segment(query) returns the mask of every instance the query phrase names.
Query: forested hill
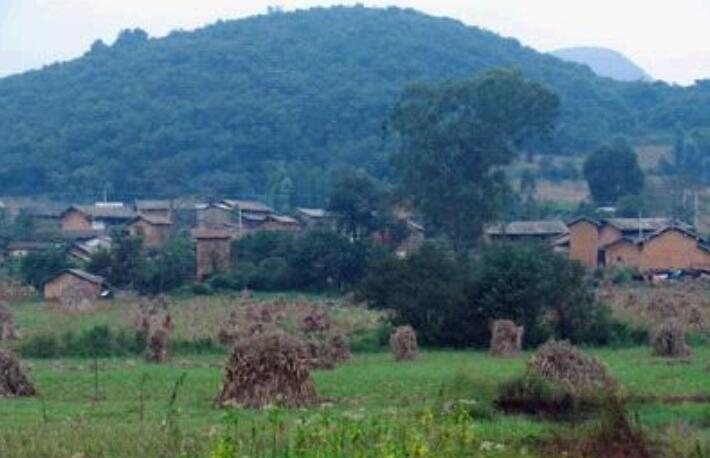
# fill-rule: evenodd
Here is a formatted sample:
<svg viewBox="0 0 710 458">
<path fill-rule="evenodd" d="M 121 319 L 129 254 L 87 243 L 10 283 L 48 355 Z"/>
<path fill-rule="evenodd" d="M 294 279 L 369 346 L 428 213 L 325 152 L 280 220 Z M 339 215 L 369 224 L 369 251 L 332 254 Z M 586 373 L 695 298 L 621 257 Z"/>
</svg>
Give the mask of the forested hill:
<svg viewBox="0 0 710 458">
<path fill-rule="evenodd" d="M 317 204 L 323 194 L 329 169 L 345 164 L 363 166 L 379 177 L 387 174 L 387 161 L 381 138 L 381 125 L 406 82 L 469 77 L 485 68 L 499 66 L 518 68 L 530 78 L 541 80 L 560 93 L 564 103 L 556 147 L 565 152 L 581 151 L 615 133 L 641 134 L 681 122 L 689 126 L 710 123 L 710 83 L 684 90 L 659 83 L 622 83 L 600 78 L 583 66 L 567 63 L 522 46 L 517 42 L 452 20 L 435 18 L 409 10 L 338 7 L 268 15 L 219 23 L 194 32 L 176 32 L 163 39 L 150 39 L 140 30 L 124 32 L 111 47 L 98 42 L 80 59 L 0 80 L 0 194 L 53 193 L 57 195 L 99 193 L 106 185 L 114 197 L 195 193 L 242 195 L 290 193 L 300 205 Z"/>
</svg>

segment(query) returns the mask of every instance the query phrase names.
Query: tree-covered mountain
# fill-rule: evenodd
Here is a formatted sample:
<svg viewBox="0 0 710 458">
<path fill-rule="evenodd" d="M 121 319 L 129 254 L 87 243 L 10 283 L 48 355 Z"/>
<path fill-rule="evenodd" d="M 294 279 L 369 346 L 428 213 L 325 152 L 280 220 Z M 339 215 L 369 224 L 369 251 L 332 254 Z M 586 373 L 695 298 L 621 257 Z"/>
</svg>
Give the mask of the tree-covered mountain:
<svg viewBox="0 0 710 458">
<path fill-rule="evenodd" d="M 599 47 L 571 47 L 550 52 L 554 56 L 566 61 L 582 64 L 587 66 L 598 75 L 620 81 L 650 81 L 653 79 L 646 71 L 620 52 L 611 49 Z"/>
<path fill-rule="evenodd" d="M 336 7 L 266 15 L 220 23 L 192 32 L 175 32 L 164 38 L 152 39 L 140 30 L 124 31 L 112 46 L 97 42 L 79 59 L 0 80 L 0 194 L 52 193 L 56 196 L 79 196 L 108 190 L 114 198 L 147 195 L 206 194 L 279 196 L 301 206 L 321 203 L 330 170 L 347 164 L 363 167 L 380 178 L 389 176 L 388 151 L 382 139 L 382 124 L 408 82 L 467 78 L 491 67 L 518 68 L 526 77 L 543 82 L 561 96 L 562 103 L 554 149 L 566 153 L 582 152 L 616 134 L 641 135 L 670 129 L 679 122 L 687 126 L 710 125 L 710 81 L 686 89 L 659 83 L 620 83 L 597 77 L 588 68 L 537 52 L 514 41 L 449 19 L 434 18 L 411 10 Z"/>
</svg>

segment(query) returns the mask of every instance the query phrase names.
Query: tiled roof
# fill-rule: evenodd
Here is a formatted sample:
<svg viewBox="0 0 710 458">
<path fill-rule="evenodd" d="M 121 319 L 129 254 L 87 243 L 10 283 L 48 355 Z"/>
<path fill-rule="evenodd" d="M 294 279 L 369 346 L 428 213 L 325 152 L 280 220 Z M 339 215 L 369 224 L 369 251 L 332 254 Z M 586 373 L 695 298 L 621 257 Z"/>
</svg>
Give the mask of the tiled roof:
<svg viewBox="0 0 710 458">
<path fill-rule="evenodd" d="M 270 219 L 279 223 L 285 224 L 289 224 L 298 225 L 299 223 L 298 221 L 291 217 L 283 215 L 269 215 L 269 219 Z"/>
<path fill-rule="evenodd" d="M 639 231 L 646 232 L 655 231 L 665 227 L 674 225 L 674 221 L 669 218 L 608 218 L 603 220 L 603 222 L 616 228 L 623 232 L 632 231 Z"/>
<path fill-rule="evenodd" d="M 67 272 L 92 283 L 99 284 L 104 284 L 105 280 L 103 277 L 91 274 L 82 270 L 78 269 L 68 269 L 64 272 Z"/>
<path fill-rule="evenodd" d="M 140 214 L 134 218 L 136 221 L 140 219 L 145 221 L 153 225 L 172 225 L 173 221 L 169 218 L 161 216 Z"/>
<path fill-rule="evenodd" d="M 295 210 L 299 213 L 311 218 L 324 218 L 328 216 L 328 212 L 324 209 L 316 208 L 298 208 Z"/>
<path fill-rule="evenodd" d="M 223 202 L 227 205 L 232 208 L 239 208 L 243 211 L 260 212 L 269 213 L 273 213 L 274 209 L 267 205 L 257 201 L 247 200 L 229 199 L 225 199 L 221 202 Z"/>
<path fill-rule="evenodd" d="M 94 219 L 121 219 L 128 220 L 133 218 L 137 215 L 131 208 L 124 206 L 111 206 L 89 205 L 73 205 L 70 209 L 74 209 Z"/>
<path fill-rule="evenodd" d="M 567 226 L 564 222 L 557 220 L 549 220 L 547 221 L 517 221 L 504 224 L 500 223 L 494 224 L 486 228 L 486 234 L 491 235 L 534 236 L 557 235 L 565 234 L 569 231 Z"/>
</svg>

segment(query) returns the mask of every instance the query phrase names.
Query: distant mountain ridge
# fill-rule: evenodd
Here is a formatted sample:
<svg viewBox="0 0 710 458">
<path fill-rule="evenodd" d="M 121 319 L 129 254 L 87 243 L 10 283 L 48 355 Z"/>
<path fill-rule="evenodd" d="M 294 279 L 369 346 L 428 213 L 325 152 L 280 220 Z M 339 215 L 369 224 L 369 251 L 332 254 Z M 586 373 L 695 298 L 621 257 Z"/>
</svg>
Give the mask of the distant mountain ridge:
<svg viewBox="0 0 710 458">
<path fill-rule="evenodd" d="M 331 170 L 344 166 L 362 167 L 379 178 L 390 179 L 388 143 L 382 142 L 383 124 L 405 86 L 416 81 L 433 82 L 474 77 L 489 68 L 502 67 L 518 69 L 526 77 L 543 83 L 561 96 L 559 124 L 551 144 L 538 145 L 559 154 L 581 153 L 617 135 L 635 137 L 672 131 L 677 122 L 685 126 L 710 125 L 710 83 L 681 88 L 662 83 L 618 82 L 596 76 L 590 69 L 536 51 L 514 40 L 456 21 L 396 8 L 332 7 L 271 14 L 218 23 L 192 32 L 175 32 L 162 39 L 151 38 L 141 30 L 124 31 L 111 46 L 98 41 L 81 58 L 0 80 L 0 195 L 49 194 L 67 200 L 108 190 L 113 198 L 196 194 L 208 196 L 280 196 L 278 200 L 305 207 L 322 205 Z"/>
<path fill-rule="evenodd" d="M 571 47 L 550 52 L 550 54 L 563 60 L 586 65 L 596 74 L 603 77 L 607 77 L 619 81 L 652 81 L 653 79 L 646 71 L 623 54 L 612 49 L 600 47 Z"/>
</svg>

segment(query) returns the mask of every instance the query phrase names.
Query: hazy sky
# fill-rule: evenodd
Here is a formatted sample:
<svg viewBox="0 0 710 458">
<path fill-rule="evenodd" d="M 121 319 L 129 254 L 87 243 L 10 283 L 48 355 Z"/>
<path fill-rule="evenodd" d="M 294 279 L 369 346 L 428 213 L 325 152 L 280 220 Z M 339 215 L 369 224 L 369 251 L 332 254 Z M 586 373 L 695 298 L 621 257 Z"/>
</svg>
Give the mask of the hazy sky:
<svg viewBox="0 0 710 458">
<path fill-rule="evenodd" d="M 513 37 L 541 51 L 580 45 L 606 46 L 621 51 L 634 60 L 656 78 L 685 83 L 701 78 L 710 78 L 710 0 L 387 0 L 374 0 L 358 2 L 339 1 L 259 0 L 0 0 L 0 76 L 79 56 L 99 37 L 110 44 L 122 28 L 142 27 L 153 36 L 161 36 L 176 28 L 192 29 L 221 19 L 237 18 L 265 12 L 268 5 L 278 5 L 288 9 L 320 5 L 363 3 L 369 6 L 386 6 L 393 5 L 411 7 L 433 14 L 452 17 Z"/>
</svg>

